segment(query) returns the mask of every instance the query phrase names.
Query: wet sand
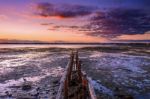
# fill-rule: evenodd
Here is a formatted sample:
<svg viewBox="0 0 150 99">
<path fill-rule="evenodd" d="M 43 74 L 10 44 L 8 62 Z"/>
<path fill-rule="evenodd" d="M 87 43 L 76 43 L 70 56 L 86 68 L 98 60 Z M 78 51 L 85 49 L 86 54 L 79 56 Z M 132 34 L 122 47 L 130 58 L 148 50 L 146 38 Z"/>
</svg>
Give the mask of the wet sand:
<svg viewBox="0 0 150 99">
<path fill-rule="evenodd" d="M 4 99 L 9 96 L 13 99 L 15 99 L 17 97 L 29 97 L 37 99 L 37 97 L 40 99 L 45 99 L 48 97 L 51 99 L 55 98 L 59 85 L 59 81 L 61 77 L 63 74 L 64 69 L 68 61 L 69 53 L 66 51 L 59 51 L 59 49 L 50 50 L 50 51 L 46 49 L 15 49 L 7 49 L 5 53 L 3 52 L 1 52 L 0 57 L 0 70 L 1 68 L 0 77 L 0 98 L 4 98 Z M 31 83 L 32 88 L 29 90 L 22 90 L 22 86 L 25 82 L 24 79 Z"/>
<path fill-rule="evenodd" d="M 117 96 L 120 94 L 133 96 L 136 99 L 146 99 L 150 98 L 150 49 L 145 50 L 144 46 L 143 48 L 132 47 L 126 47 L 107 47 L 79 48 L 79 56 L 82 62 L 82 70 L 86 72 L 88 76 L 90 76 L 93 80 L 93 84 L 98 97 L 102 99 L 123 99 Z M 69 54 L 71 49 L 67 48 L 18 48 L 16 49 L 7 48 L 3 49 L 0 49 L 0 99 L 6 99 L 7 97 L 11 97 L 11 99 L 16 99 L 16 97 L 30 97 L 33 99 L 55 99 L 56 95 L 59 85 L 59 81 L 64 72 L 65 67 L 67 64 L 69 58 Z M 25 80 L 31 84 L 31 89 L 27 90 L 23 90 L 22 86 L 25 82 Z"/>
</svg>

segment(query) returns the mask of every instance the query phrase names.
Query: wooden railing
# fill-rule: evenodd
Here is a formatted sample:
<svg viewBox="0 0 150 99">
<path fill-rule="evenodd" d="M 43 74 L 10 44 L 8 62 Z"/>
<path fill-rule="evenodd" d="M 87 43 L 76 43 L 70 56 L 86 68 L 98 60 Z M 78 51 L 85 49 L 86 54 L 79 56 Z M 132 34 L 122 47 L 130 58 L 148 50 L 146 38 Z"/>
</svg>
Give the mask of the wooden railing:
<svg viewBox="0 0 150 99">
<path fill-rule="evenodd" d="M 66 82 L 67 80 L 66 81 L 67 77 L 68 71 L 71 66 L 72 68 L 73 60 L 74 56 L 73 53 L 71 53 L 69 62 L 68 63 L 63 76 L 62 77 L 60 81 L 60 86 L 57 93 L 56 99 L 63 99 L 62 91 L 63 93 L 64 84 L 68 83 Z"/>
<path fill-rule="evenodd" d="M 93 84 L 92 86 L 92 81 L 90 77 L 87 77 L 89 90 L 91 98 L 92 99 L 97 99 L 94 89 Z"/>
<path fill-rule="evenodd" d="M 83 87 L 87 88 L 85 89 L 89 91 L 90 98 L 93 99 L 97 99 L 96 96 L 94 89 L 92 85 L 92 81 L 91 78 L 87 77 L 86 74 L 81 71 L 81 61 L 80 61 L 78 56 L 78 52 L 76 51 L 77 52 L 72 52 L 70 56 L 70 60 L 67 65 L 64 75 L 62 77 L 60 82 L 60 86 L 57 94 L 56 99 L 70 99 L 68 98 L 68 94 L 69 82 L 71 81 L 72 75 L 72 71 L 77 71 L 78 77 L 79 80 L 82 86 Z M 85 99 L 86 99 L 85 96 L 86 98 L 85 93 L 88 91 L 82 90 L 82 95 L 83 93 L 82 98 Z"/>
</svg>

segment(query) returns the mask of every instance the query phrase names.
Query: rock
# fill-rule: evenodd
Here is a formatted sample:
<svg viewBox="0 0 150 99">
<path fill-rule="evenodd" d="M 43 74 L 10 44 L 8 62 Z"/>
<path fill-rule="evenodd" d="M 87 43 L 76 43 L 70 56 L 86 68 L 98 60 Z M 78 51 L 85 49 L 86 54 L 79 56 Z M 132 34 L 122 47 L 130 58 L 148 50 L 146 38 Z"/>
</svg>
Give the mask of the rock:
<svg viewBox="0 0 150 99">
<path fill-rule="evenodd" d="M 58 84 L 59 82 L 60 81 L 57 80 L 53 81 L 53 84 Z"/>
<path fill-rule="evenodd" d="M 135 99 L 130 95 L 126 96 L 125 95 L 125 99 Z"/>
<path fill-rule="evenodd" d="M 26 91 L 31 90 L 32 87 L 31 84 L 28 83 L 24 83 L 22 87 L 23 88 L 21 89 Z"/>
<path fill-rule="evenodd" d="M 5 92 L 8 97 L 12 97 L 12 94 L 11 94 L 7 91 Z"/>
<path fill-rule="evenodd" d="M 34 99 L 34 97 L 28 94 L 21 93 L 19 94 L 18 92 L 17 99 Z"/>
<path fill-rule="evenodd" d="M 54 91 L 52 94 L 54 95 L 58 93 Z"/>
<path fill-rule="evenodd" d="M 39 91 L 41 89 L 38 87 L 37 86 L 36 91 Z"/>
</svg>

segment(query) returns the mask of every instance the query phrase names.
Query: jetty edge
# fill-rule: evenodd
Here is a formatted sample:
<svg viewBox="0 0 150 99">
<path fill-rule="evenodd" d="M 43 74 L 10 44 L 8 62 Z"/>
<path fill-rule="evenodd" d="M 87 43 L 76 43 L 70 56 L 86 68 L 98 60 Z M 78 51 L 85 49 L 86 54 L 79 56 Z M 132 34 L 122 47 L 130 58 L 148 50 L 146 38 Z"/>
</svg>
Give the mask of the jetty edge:
<svg viewBox="0 0 150 99">
<path fill-rule="evenodd" d="M 56 96 L 56 99 L 97 99 L 94 88 L 92 84 L 92 79 L 86 75 L 86 73 L 81 70 L 81 62 L 79 58 L 78 51 L 76 50 L 71 52 L 69 61 L 65 69 L 64 75 L 62 77 L 60 81 L 60 85 Z"/>
</svg>

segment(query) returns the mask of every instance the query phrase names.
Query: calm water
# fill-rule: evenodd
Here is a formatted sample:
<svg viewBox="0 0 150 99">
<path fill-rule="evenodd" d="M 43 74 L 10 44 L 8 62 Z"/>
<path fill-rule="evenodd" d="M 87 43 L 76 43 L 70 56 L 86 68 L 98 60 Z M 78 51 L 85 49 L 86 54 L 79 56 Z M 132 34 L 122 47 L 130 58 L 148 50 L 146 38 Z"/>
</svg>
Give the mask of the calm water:
<svg viewBox="0 0 150 99">
<path fill-rule="evenodd" d="M 113 45 L 108 45 L 94 44 L 0 44 L 0 48 L 47 48 L 51 47 L 66 48 L 75 48 L 90 47 L 94 47 L 107 46 L 111 46 Z"/>
</svg>

